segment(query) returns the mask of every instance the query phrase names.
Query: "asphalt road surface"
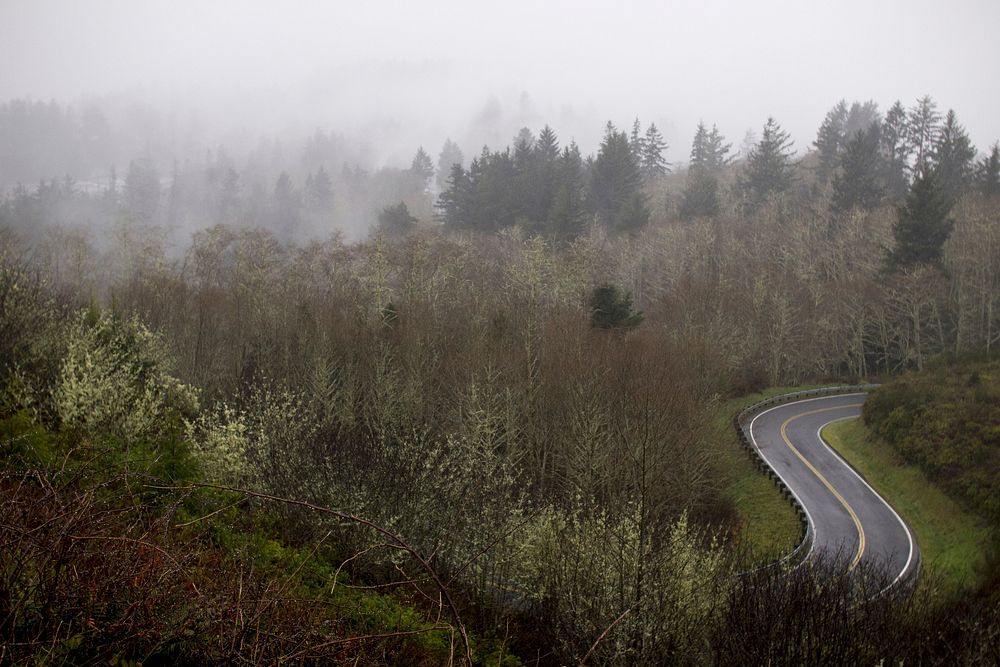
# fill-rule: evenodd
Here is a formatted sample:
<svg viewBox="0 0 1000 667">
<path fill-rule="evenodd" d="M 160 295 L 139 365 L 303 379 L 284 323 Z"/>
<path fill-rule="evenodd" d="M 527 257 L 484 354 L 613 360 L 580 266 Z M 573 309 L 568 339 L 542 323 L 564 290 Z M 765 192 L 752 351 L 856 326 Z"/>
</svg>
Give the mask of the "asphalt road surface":
<svg viewBox="0 0 1000 667">
<path fill-rule="evenodd" d="M 883 498 L 877 493 L 820 438 L 819 431 L 830 422 L 859 416 L 865 393 L 808 399 L 780 405 L 761 412 L 752 420 L 750 430 L 752 441 L 769 464 L 798 498 L 805 509 L 813 532 L 813 541 L 807 559 L 825 557 L 844 564 L 849 571 L 874 569 L 886 576 L 883 590 L 888 590 L 911 575 L 919 562 L 918 548 L 908 527 Z"/>
</svg>

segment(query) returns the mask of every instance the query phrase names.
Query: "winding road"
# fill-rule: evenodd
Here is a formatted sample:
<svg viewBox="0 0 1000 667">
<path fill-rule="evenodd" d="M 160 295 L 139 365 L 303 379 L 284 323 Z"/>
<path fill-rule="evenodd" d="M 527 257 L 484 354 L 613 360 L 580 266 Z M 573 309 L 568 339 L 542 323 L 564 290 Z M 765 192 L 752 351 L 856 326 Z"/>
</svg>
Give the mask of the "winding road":
<svg viewBox="0 0 1000 667">
<path fill-rule="evenodd" d="M 846 564 L 848 570 L 875 568 L 887 577 L 882 593 L 913 575 L 919 563 L 919 551 L 910 529 L 883 498 L 821 439 L 820 430 L 829 423 L 859 416 L 865 393 L 854 393 L 807 399 L 781 404 L 759 412 L 751 421 L 749 431 L 752 444 L 804 507 L 812 534 L 812 541 L 806 560 L 821 557 L 837 559 Z"/>
</svg>

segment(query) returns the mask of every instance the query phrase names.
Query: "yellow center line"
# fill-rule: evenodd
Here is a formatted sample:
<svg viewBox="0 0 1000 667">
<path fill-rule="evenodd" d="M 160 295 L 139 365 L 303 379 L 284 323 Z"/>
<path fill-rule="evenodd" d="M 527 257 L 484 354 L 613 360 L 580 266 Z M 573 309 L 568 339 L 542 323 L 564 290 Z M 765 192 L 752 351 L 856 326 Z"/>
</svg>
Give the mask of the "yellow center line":
<svg viewBox="0 0 1000 667">
<path fill-rule="evenodd" d="M 863 404 L 842 405 L 834 407 L 818 409 L 798 414 L 789 418 L 782 423 L 780 429 L 781 436 L 785 443 L 791 450 L 835 497 L 847 511 L 854 523 L 858 533 L 859 539 L 858 550 L 847 571 L 853 570 L 859 563 L 865 548 L 865 534 L 861 523 L 855 511 L 842 495 L 836 489 L 791 442 L 787 436 L 786 428 L 794 420 L 813 414 L 853 407 L 859 407 Z"/>
</svg>

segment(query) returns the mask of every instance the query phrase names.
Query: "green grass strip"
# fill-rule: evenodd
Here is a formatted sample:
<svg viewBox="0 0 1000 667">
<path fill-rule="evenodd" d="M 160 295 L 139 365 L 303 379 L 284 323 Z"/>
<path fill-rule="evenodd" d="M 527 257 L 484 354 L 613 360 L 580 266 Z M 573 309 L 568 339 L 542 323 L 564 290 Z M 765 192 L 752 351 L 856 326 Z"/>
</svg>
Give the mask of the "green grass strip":
<svg viewBox="0 0 1000 667">
<path fill-rule="evenodd" d="M 978 518 L 962 509 L 958 504 L 930 482 L 918 468 L 906 465 L 891 447 L 871 436 L 860 418 L 834 422 L 823 429 L 822 437 L 861 474 L 893 506 L 914 532 L 923 560 L 922 585 L 931 586 L 946 596 L 951 596 L 973 587 L 979 582 L 985 567 L 990 538 L 988 527 Z"/>
<path fill-rule="evenodd" d="M 783 497 L 772 481 L 758 470 L 741 445 L 732 424 L 733 417 L 741 409 L 775 395 L 815 388 L 816 386 L 770 388 L 760 393 L 720 402 L 715 425 L 718 432 L 714 463 L 726 482 L 726 493 L 739 516 L 741 546 L 748 551 L 753 561 L 767 562 L 779 559 L 792 551 L 801 537 L 801 524 L 789 501 Z"/>
</svg>

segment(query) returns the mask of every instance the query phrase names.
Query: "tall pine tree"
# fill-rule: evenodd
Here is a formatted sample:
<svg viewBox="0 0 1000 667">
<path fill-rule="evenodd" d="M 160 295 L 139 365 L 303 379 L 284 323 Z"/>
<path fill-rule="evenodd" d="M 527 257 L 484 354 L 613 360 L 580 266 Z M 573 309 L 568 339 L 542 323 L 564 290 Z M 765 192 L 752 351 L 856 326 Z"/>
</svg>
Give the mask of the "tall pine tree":
<svg viewBox="0 0 1000 667">
<path fill-rule="evenodd" d="M 934 168 L 944 195 L 954 200 L 971 184 L 973 169 L 973 161 L 977 153 L 964 128 L 958 121 L 954 110 L 949 110 L 936 138 L 933 154 Z"/>
<path fill-rule="evenodd" d="M 909 144 L 907 126 L 907 114 L 901 102 L 897 100 L 886 114 L 880 133 L 881 154 L 882 158 L 881 177 L 886 189 L 886 194 L 893 202 L 897 202 L 906 196 L 909 184 L 907 172 L 912 153 L 912 148 Z"/>
<path fill-rule="evenodd" d="M 583 233 L 585 227 L 587 214 L 585 205 L 584 176 L 583 163 L 579 149 L 575 142 L 571 142 L 563 151 L 558 162 L 558 170 L 557 183 L 548 217 L 551 234 L 557 243 L 563 243 L 573 240 Z"/>
<path fill-rule="evenodd" d="M 978 190 L 985 196 L 990 197 L 1000 195 L 1000 145 L 996 141 L 992 147 L 989 155 L 984 157 L 978 164 L 976 178 Z"/>
<path fill-rule="evenodd" d="M 637 164 L 641 164 L 644 145 L 644 140 L 641 128 L 640 120 L 637 116 L 633 122 L 631 133 L 629 137 L 629 145 L 632 151 L 633 156 Z"/>
<path fill-rule="evenodd" d="M 848 142 L 841 160 L 839 169 L 833 179 L 833 195 L 831 205 L 833 212 L 839 214 L 847 212 L 854 208 L 869 209 L 875 208 L 880 203 L 883 193 L 880 175 L 879 124 L 875 123 L 866 130 L 856 132 Z"/>
<path fill-rule="evenodd" d="M 470 229 L 474 226 L 471 218 L 472 194 L 472 184 L 469 174 L 463 167 L 461 163 L 452 163 L 445 188 L 437 199 L 436 208 L 438 212 L 438 218 L 447 229 Z"/>
<path fill-rule="evenodd" d="M 782 194 L 790 188 L 794 179 L 791 148 L 793 143 L 789 136 L 780 126 L 773 117 L 769 117 L 763 128 L 761 139 L 749 152 L 740 185 L 746 205 L 752 210 L 757 208 L 773 196 Z"/>
<path fill-rule="evenodd" d="M 892 229 L 895 245 L 887 255 L 886 264 L 889 271 L 900 271 L 920 265 L 937 265 L 941 262 L 944 244 L 953 229 L 953 221 L 947 217 L 953 204 L 941 190 L 934 170 L 929 168 L 917 173 L 905 202 L 897 210 L 897 220 Z"/>
<path fill-rule="evenodd" d="M 825 185 L 837 167 L 845 142 L 848 111 L 846 101 L 842 99 L 827 113 L 818 131 L 816 140 L 812 143 L 816 149 L 818 161 L 816 169 L 817 180 L 820 185 Z"/>
<path fill-rule="evenodd" d="M 699 217 L 713 217 L 717 215 L 720 207 L 718 195 L 718 176 L 722 169 L 729 161 L 726 156 L 732 145 L 724 143 L 724 139 L 715 125 L 710 132 L 703 122 L 699 122 L 692 144 L 691 159 L 687 176 L 687 182 L 679 210 L 679 215 L 684 221 Z"/>
<path fill-rule="evenodd" d="M 438 158 L 437 173 L 437 187 L 439 192 L 443 192 L 447 186 L 451 171 L 452 165 L 457 164 L 464 165 L 464 156 L 459 146 L 448 137 L 444 143 Z"/>
<path fill-rule="evenodd" d="M 640 158 L 641 171 L 644 179 L 649 182 L 670 172 L 670 165 L 663 156 L 663 152 L 667 149 L 667 144 L 653 122 L 649 124 L 642 142 Z"/>
<path fill-rule="evenodd" d="M 636 215 L 636 195 L 640 195 L 641 177 L 639 164 L 633 152 L 627 134 L 619 131 L 609 122 L 597 156 L 593 163 L 590 188 L 590 196 L 592 207 L 601 223 L 609 230 L 634 229 L 636 220 L 642 217 Z"/>
<path fill-rule="evenodd" d="M 940 115 L 937 111 L 936 103 L 928 94 L 917 101 L 907 114 L 907 139 L 915 160 L 913 168 L 914 173 L 921 173 L 929 167 L 940 125 Z"/>
</svg>

